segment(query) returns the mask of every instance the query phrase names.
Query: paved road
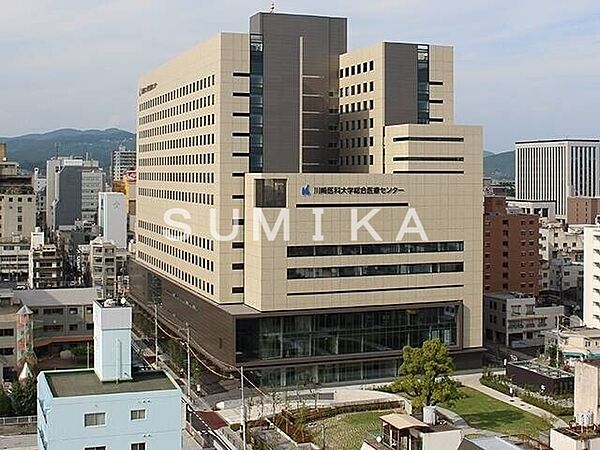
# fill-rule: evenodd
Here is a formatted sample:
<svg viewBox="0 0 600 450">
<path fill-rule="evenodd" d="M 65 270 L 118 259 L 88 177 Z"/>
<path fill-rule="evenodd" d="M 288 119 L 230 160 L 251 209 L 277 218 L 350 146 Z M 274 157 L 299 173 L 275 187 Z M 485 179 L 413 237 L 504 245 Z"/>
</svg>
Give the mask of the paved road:
<svg viewBox="0 0 600 450">
<path fill-rule="evenodd" d="M 20 435 L 18 436 L 0 436 L 0 450 L 35 450 L 37 447 L 37 442 L 36 435 Z"/>
</svg>

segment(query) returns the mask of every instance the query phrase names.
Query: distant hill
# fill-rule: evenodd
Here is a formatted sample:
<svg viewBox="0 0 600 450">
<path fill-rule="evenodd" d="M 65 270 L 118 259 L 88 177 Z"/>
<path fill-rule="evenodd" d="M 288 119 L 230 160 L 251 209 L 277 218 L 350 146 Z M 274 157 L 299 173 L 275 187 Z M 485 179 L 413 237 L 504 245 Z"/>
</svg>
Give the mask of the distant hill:
<svg viewBox="0 0 600 450">
<path fill-rule="evenodd" d="M 484 149 L 483 153 L 483 157 L 485 158 L 489 156 L 496 154 L 494 153 L 489 151 L 485 151 Z"/>
<path fill-rule="evenodd" d="M 30 134 L 14 137 L 0 137 L 0 141 L 7 144 L 8 160 L 18 161 L 23 169 L 32 170 L 35 166 L 45 171 L 46 161 L 56 154 L 56 145 L 58 145 L 58 154 L 66 156 L 83 156 L 87 154 L 89 158 L 98 160 L 101 166 L 107 170 L 110 166 L 110 155 L 112 150 L 121 145 L 131 149 L 135 149 L 135 134 L 119 129 L 112 128 L 104 130 L 90 130 L 62 129 L 40 134 Z"/>
<path fill-rule="evenodd" d="M 515 176 L 515 171 L 514 167 L 515 163 L 515 156 L 514 151 L 509 151 L 501 153 L 487 155 L 485 154 L 490 152 L 484 152 L 484 174 L 489 177 L 506 180 L 514 180 Z"/>
</svg>

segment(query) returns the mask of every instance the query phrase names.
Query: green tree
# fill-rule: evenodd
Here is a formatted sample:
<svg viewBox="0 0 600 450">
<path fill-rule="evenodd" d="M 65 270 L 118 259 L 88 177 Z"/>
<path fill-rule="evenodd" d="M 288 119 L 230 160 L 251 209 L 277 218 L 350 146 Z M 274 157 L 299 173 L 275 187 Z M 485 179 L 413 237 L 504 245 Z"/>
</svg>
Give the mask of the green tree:
<svg viewBox="0 0 600 450">
<path fill-rule="evenodd" d="M 438 339 L 426 341 L 421 348 L 403 347 L 403 362 L 400 368 L 400 377 L 392 383 L 391 389 L 396 392 L 400 391 L 406 393 L 412 397 L 413 406 L 420 408 L 424 406 L 442 403 L 451 403 L 463 396 L 459 390 L 460 383 L 450 378 L 454 372 L 454 365 L 447 347 Z"/>
<path fill-rule="evenodd" d="M 14 382 L 12 385 L 10 393 L 10 399 L 13 411 L 15 416 L 21 416 L 36 415 L 36 407 L 37 387 L 35 378 L 29 377 L 24 383 Z"/>
<path fill-rule="evenodd" d="M 0 417 L 10 417 L 14 416 L 14 415 L 10 398 L 6 390 L 0 387 Z"/>
</svg>

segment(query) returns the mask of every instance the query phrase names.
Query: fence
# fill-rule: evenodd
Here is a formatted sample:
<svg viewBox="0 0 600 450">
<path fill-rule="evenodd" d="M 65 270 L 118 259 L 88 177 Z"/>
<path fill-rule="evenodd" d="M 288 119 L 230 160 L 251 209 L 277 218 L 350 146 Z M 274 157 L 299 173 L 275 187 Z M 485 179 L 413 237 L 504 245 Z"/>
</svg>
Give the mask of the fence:
<svg viewBox="0 0 600 450">
<path fill-rule="evenodd" d="M 30 424 L 34 425 L 37 424 L 37 416 L 32 416 L 8 417 L 0 417 L 0 426 L 15 425 L 26 425 Z"/>
</svg>

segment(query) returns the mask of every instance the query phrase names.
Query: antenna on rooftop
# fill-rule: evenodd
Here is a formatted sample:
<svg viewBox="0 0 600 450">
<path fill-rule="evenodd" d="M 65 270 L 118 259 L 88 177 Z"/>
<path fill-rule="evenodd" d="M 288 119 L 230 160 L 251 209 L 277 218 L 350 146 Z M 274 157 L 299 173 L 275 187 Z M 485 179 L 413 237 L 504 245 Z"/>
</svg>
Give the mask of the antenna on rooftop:
<svg viewBox="0 0 600 450">
<path fill-rule="evenodd" d="M 270 13 L 274 13 L 275 11 L 275 5 L 276 7 L 274 0 L 271 4 L 270 11 Z"/>
</svg>

